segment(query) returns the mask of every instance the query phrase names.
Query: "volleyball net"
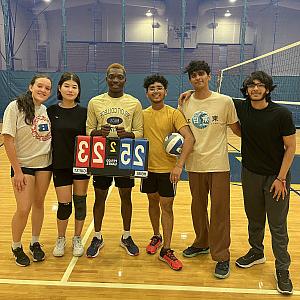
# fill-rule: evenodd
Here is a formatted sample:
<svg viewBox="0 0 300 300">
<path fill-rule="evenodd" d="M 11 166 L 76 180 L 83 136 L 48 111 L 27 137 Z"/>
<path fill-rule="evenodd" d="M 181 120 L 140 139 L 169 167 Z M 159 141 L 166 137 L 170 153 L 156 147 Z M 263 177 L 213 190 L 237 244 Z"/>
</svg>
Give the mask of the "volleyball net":
<svg viewBox="0 0 300 300">
<path fill-rule="evenodd" d="M 272 100 L 286 106 L 292 113 L 297 128 L 300 128 L 300 41 L 294 43 L 265 54 L 246 61 L 226 68 L 220 71 L 218 82 L 218 91 L 235 98 L 240 98 L 244 96 L 240 93 L 240 89 L 245 78 L 253 72 L 260 70 L 264 71 L 273 77 L 274 82 L 277 86 L 273 92 L 272 90 Z"/>
</svg>

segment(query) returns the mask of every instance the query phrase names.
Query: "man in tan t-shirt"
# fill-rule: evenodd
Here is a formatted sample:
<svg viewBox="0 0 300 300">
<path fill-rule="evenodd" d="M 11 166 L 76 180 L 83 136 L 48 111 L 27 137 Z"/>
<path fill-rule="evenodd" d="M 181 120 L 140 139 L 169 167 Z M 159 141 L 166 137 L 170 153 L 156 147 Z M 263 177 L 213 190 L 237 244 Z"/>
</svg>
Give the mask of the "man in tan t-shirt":
<svg viewBox="0 0 300 300">
<path fill-rule="evenodd" d="M 192 152 L 186 161 L 186 168 L 188 172 L 190 188 L 192 196 L 192 202 L 191 206 L 193 223 L 196 236 L 194 243 L 182 252 L 185 257 L 191 257 L 210 252 L 213 260 L 217 262 L 214 274 L 217 278 L 228 278 L 230 271 L 229 265 L 230 255 L 229 251 L 230 241 L 230 182 L 229 163 L 227 145 L 227 126 L 229 126 L 235 134 L 240 135 L 240 129 L 233 101 L 230 97 L 209 90 L 209 82 L 211 78 L 210 72 L 210 68 L 206 62 L 202 61 L 191 61 L 184 72 L 188 73 L 189 79 L 195 91 L 191 97 L 183 103 L 181 109 L 185 116 L 195 137 L 196 141 Z M 208 199 L 208 193 L 210 193 L 211 203 L 211 217 L 209 222 L 207 209 Z"/>
</svg>

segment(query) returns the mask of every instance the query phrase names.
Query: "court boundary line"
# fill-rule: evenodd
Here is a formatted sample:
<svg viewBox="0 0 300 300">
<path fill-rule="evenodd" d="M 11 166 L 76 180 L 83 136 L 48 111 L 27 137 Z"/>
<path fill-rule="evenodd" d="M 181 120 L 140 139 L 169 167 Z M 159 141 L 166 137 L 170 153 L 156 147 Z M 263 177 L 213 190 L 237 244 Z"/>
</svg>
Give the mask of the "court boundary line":
<svg viewBox="0 0 300 300">
<path fill-rule="evenodd" d="M 61 279 L 60 281 L 66 283 L 67 283 L 70 276 L 79 258 L 80 257 L 75 257 L 73 256 Z M 94 227 L 94 219 L 92 219 L 92 220 L 86 231 L 82 240 L 82 243 L 84 247 Z M 115 185 L 115 183 L 113 182 L 108 191 L 107 198 L 105 199 L 108 199 Z M 83 257 L 85 254 L 84 252 Z"/>
<path fill-rule="evenodd" d="M 188 285 L 187 286 L 173 285 L 161 285 L 147 284 L 113 283 L 107 283 L 85 282 L 65 282 L 61 281 L 41 280 L 26 280 L 4 279 L 0 279 L 0 284 L 23 285 L 50 286 L 71 287 L 94 288 L 112 289 L 145 290 L 184 291 L 185 292 L 201 292 L 222 293 L 245 294 L 268 295 L 281 295 L 277 290 L 261 289 L 250 289 L 234 288 L 230 287 L 228 288 L 192 286 Z M 293 295 L 300 296 L 300 291 L 293 290 Z"/>
</svg>

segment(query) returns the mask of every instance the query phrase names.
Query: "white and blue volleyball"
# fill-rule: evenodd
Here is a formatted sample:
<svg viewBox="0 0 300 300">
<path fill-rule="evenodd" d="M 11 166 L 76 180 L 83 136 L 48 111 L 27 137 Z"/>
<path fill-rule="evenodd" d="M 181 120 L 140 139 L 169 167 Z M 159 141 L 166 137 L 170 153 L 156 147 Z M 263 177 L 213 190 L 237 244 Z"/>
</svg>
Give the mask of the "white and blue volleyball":
<svg viewBox="0 0 300 300">
<path fill-rule="evenodd" d="M 182 146 L 184 142 L 184 138 L 178 133 L 171 133 L 166 136 L 166 137 L 163 144 L 165 151 L 169 154 L 174 156 L 178 156 L 180 155 L 182 150 Z"/>
</svg>

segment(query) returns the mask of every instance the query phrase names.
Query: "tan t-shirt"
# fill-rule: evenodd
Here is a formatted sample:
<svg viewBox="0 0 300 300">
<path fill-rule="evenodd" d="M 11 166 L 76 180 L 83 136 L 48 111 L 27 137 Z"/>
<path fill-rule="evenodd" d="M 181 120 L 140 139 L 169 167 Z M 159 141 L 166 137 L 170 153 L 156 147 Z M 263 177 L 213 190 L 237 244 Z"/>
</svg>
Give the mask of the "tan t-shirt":
<svg viewBox="0 0 300 300">
<path fill-rule="evenodd" d="M 47 114 L 45 105 L 35 106 L 35 115 L 32 126 L 25 123 L 25 114 L 18 109 L 16 99 L 8 105 L 4 113 L 3 121 L 2 134 L 6 134 L 11 135 L 14 139 L 17 157 L 21 167 L 36 168 L 41 168 L 49 166 L 52 162 L 51 139 L 51 130 L 50 121 Z"/>
<path fill-rule="evenodd" d="M 86 131 L 88 135 L 95 129 L 99 130 L 101 127 L 101 125 L 110 124 L 111 126 L 111 131 L 108 137 L 117 137 L 117 133 L 115 129 L 116 126 L 121 126 L 125 128 L 125 131 L 134 133 L 136 138 L 140 138 L 143 137 L 143 120 L 142 107 L 140 101 L 129 94 L 125 94 L 121 97 L 117 98 L 113 98 L 108 95 L 108 93 L 104 93 L 95 97 L 90 100 L 88 104 L 87 115 L 87 123 Z"/>
<path fill-rule="evenodd" d="M 183 115 L 180 111 L 169 106 L 165 105 L 161 110 L 155 110 L 151 107 L 149 107 L 143 111 L 144 119 L 144 137 L 148 139 L 149 141 L 148 169 L 150 172 L 163 173 L 167 173 L 171 171 L 174 167 L 176 163 L 176 157 L 167 154 L 163 147 L 163 143 L 165 138 L 169 133 L 176 132 L 184 126 L 188 125 Z"/>
<path fill-rule="evenodd" d="M 229 171 L 229 164 L 227 142 L 227 125 L 235 123 L 239 120 L 238 119 L 232 99 L 228 96 L 213 92 L 207 99 L 196 99 L 193 94 L 188 101 L 183 104 L 182 110 L 188 122 L 196 140 L 192 152 L 186 160 L 186 169 L 191 172 L 216 172 Z"/>
</svg>

